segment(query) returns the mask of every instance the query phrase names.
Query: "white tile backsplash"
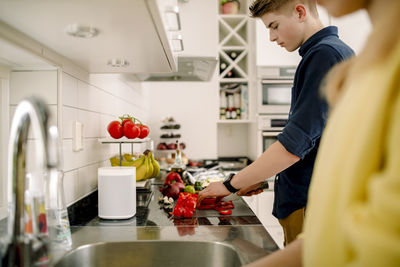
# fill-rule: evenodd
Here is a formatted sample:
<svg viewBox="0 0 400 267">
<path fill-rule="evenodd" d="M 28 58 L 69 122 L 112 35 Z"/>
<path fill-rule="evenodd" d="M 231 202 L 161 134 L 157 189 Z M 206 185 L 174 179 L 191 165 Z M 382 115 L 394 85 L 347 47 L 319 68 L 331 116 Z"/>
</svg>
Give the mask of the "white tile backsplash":
<svg viewBox="0 0 400 267">
<path fill-rule="evenodd" d="M 74 171 L 65 172 L 64 175 L 64 179 L 63 183 L 64 187 L 65 197 L 66 204 L 69 205 L 73 203 L 77 200 L 78 200 L 80 196 L 79 193 L 79 187 L 78 182 L 79 184 L 78 174 L 78 170 L 72 170 Z"/>
<path fill-rule="evenodd" d="M 65 73 L 63 73 L 62 80 L 62 97 L 63 105 L 66 106 L 78 107 L 78 80 L 69 75 Z"/>
<path fill-rule="evenodd" d="M 57 104 L 57 71 L 12 71 L 10 77 L 10 104 L 17 104 L 24 98 L 28 96 L 36 96 L 41 98 L 48 104 Z"/>
<path fill-rule="evenodd" d="M 78 121 L 84 125 L 84 137 L 86 138 L 90 137 L 94 137 L 98 138 L 101 134 L 100 127 L 100 113 L 90 111 L 82 110 L 78 110 Z"/>
<path fill-rule="evenodd" d="M 102 166 L 109 166 L 109 158 L 119 153 L 119 145 L 115 144 L 101 144 L 97 139 L 108 136 L 107 129 L 108 123 L 113 120 L 117 120 L 119 115 L 128 114 L 134 115 L 146 121 L 148 117 L 148 109 L 147 98 L 142 95 L 141 86 L 139 82 L 136 88 L 131 87 L 120 79 L 119 75 L 98 74 L 94 75 L 90 75 L 89 81 L 83 81 L 75 78 L 63 72 L 62 93 L 62 121 L 63 131 L 62 150 L 64 162 L 63 170 L 68 174 L 65 189 L 69 205 L 80 199 L 97 188 L 97 169 Z M 72 124 L 76 120 L 84 124 L 84 150 L 77 152 L 72 151 Z M 130 145 L 122 145 L 122 152 L 131 152 Z"/>
<path fill-rule="evenodd" d="M 99 166 L 100 168 L 100 163 L 96 163 L 92 165 L 91 165 L 81 168 L 79 168 L 78 173 L 79 180 L 78 185 L 78 190 L 79 194 L 81 197 L 93 191 L 97 188 L 97 177 L 98 177 L 97 173 Z"/>
<path fill-rule="evenodd" d="M 142 90 L 141 83 L 128 83 L 122 80 L 120 75 L 97 74 L 88 76 L 63 72 L 58 76 L 57 71 L 53 71 L 23 71 L 11 72 L 10 79 L 10 113 L 11 119 L 15 111 L 16 105 L 22 98 L 31 95 L 44 99 L 48 105 L 51 114 L 50 123 L 58 125 L 61 130 L 62 161 L 61 168 L 64 172 L 64 188 L 67 205 L 71 205 L 97 188 L 97 169 L 102 166 L 110 166 L 109 157 L 119 154 L 119 144 L 101 144 L 97 139 L 108 136 L 107 127 L 110 121 L 115 120 L 124 114 L 130 114 L 138 117 L 146 122 L 149 116 L 148 97 L 145 97 Z M 76 152 L 72 150 L 73 126 L 74 121 L 80 121 L 84 127 L 83 150 Z M 37 171 L 39 167 L 35 151 L 37 151 L 34 137 L 31 132 L 29 136 L 27 167 L 28 171 Z M 122 145 L 122 153 L 131 152 L 131 145 Z M 135 152 L 142 152 L 143 147 L 135 148 Z M 59 89 L 58 77 L 62 80 Z M 60 121 L 56 118 L 60 110 Z M 60 92 L 61 97 L 57 98 Z"/>
<path fill-rule="evenodd" d="M 65 106 L 63 106 L 62 109 L 62 129 L 63 131 L 62 135 L 64 139 L 71 139 L 73 136 L 73 123 L 78 120 L 78 109 Z"/>
</svg>

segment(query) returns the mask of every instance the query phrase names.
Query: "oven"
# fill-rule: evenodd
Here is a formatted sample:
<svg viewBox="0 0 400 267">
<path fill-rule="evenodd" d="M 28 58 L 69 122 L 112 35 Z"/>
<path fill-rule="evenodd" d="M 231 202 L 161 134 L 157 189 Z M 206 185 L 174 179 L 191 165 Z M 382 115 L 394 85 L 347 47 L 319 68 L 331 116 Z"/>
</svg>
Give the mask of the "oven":
<svg viewBox="0 0 400 267">
<path fill-rule="evenodd" d="M 270 114 L 268 115 L 258 115 L 257 121 L 258 125 L 257 135 L 258 135 L 258 143 L 257 147 L 259 156 L 273 143 L 277 140 L 277 136 L 284 128 L 288 121 L 288 114 Z"/>
<path fill-rule="evenodd" d="M 258 106 L 257 104 L 258 114 L 285 114 L 289 113 L 290 106 L 291 100 L 291 91 L 292 91 L 294 75 L 297 67 L 258 67 L 257 71 L 258 81 L 258 93 L 257 98 Z"/>
</svg>

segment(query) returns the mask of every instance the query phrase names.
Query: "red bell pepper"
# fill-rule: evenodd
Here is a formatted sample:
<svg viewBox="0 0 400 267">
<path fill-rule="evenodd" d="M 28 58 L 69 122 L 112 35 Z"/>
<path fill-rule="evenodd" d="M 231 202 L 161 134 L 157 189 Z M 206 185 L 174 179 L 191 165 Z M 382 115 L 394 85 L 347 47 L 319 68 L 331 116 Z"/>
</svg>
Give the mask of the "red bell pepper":
<svg viewBox="0 0 400 267">
<path fill-rule="evenodd" d="M 231 215 L 232 214 L 232 210 L 219 210 L 218 212 L 223 215 Z"/>
<path fill-rule="evenodd" d="M 224 210 L 234 209 L 234 205 L 232 201 L 221 201 L 221 198 L 207 198 L 203 200 L 197 208 L 197 209 L 201 210 L 212 209 L 219 211 Z"/>
<path fill-rule="evenodd" d="M 164 184 L 164 185 L 168 185 L 175 182 L 183 183 L 183 181 L 178 173 L 172 172 L 170 172 L 166 177 Z"/>
<path fill-rule="evenodd" d="M 234 205 L 228 205 L 230 206 L 225 206 L 221 207 L 223 206 L 217 207 L 213 208 L 218 211 L 225 210 L 229 210 L 234 208 Z"/>
<path fill-rule="evenodd" d="M 216 202 L 216 198 L 206 198 L 202 200 L 200 204 L 200 206 L 204 204 L 204 205 L 208 205 L 215 204 Z"/>
<path fill-rule="evenodd" d="M 192 193 L 188 193 L 182 192 L 180 194 L 174 210 L 174 216 L 178 217 L 182 217 L 189 218 L 193 217 L 193 212 L 194 212 L 196 208 L 197 198 L 197 194 Z"/>
</svg>

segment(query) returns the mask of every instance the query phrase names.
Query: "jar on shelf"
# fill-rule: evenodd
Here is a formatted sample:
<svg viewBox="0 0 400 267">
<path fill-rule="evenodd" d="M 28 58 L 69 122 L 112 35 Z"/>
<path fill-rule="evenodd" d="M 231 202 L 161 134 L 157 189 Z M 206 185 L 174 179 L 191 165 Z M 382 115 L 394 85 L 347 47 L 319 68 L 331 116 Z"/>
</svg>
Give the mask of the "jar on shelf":
<svg viewBox="0 0 400 267">
<path fill-rule="evenodd" d="M 221 2 L 222 8 L 221 10 L 222 14 L 236 14 L 239 12 L 240 6 L 240 2 L 236 0 L 222 0 Z"/>
</svg>

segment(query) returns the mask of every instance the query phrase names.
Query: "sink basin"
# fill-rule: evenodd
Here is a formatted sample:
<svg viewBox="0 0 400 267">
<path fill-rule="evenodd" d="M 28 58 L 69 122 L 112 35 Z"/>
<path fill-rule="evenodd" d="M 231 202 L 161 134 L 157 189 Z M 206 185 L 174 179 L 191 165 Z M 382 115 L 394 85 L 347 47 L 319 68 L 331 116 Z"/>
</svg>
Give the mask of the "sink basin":
<svg viewBox="0 0 400 267">
<path fill-rule="evenodd" d="M 83 266 L 87 267 L 96 266 L 117 266 L 122 267 L 127 266 L 131 267 L 138 266 L 142 267 L 149 266 L 161 266 L 165 267 L 172 266 L 176 267 L 181 266 L 199 267 L 210 266 L 216 267 L 223 266 L 228 266 L 233 267 L 242 265 L 238 253 L 231 247 L 222 243 L 212 242 L 188 241 L 136 241 L 134 242 L 115 242 L 97 243 L 81 246 L 71 251 L 58 261 L 55 267 L 72 266 Z"/>
</svg>

